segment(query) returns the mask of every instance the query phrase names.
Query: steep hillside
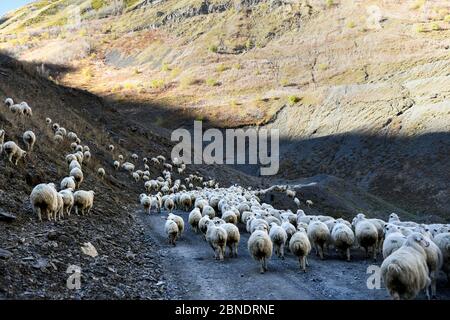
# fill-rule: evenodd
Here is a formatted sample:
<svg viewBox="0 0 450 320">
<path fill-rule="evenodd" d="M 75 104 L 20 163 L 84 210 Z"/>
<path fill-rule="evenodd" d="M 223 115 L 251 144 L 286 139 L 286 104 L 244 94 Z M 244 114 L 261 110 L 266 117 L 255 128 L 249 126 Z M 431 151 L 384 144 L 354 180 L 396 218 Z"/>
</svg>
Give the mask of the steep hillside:
<svg viewBox="0 0 450 320">
<path fill-rule="evenodd" d="M 121 1 L 120 0 L 38 1 L 7 15 L 0 26 L 0 47 L 20 59 L 41 64 L 41 73 L 55 82 L 87 90 L 119 105 L 118 113 L 155 130 L 190 125 L 193 119 L 202 119 L 206 125 L 223 127 L 262 126 L 280 129 L 282 137 L 283 162 L 279 177 L 293 179 L 326 173 L 342 178 L 416 214 L 448 216 L 450 188 L 448 156 L 449 152 L 450 64 L 450 4 L 446 1 L 401 1 L 301 0 L 297 1 L 247 0 Z"/>
</svg>

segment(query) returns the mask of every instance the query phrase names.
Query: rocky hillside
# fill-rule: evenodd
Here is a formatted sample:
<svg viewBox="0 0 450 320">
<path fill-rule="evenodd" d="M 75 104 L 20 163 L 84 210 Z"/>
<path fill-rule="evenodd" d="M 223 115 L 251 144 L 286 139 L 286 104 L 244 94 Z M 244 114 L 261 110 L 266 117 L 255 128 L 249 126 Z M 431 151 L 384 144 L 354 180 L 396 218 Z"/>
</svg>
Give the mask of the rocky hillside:
<svg viewBox="0 0 450 320">
<path fill-rule="evenodd" d="M 0 48 L 20 59 L 37 63 L 42 74 L 53 82 L 90 91 L 121 107 L 116 112 L 149 128 L 172 128 L 190 124 L 192 119 L 201 119 L 211 127 L 264 126 L 281 130 L 284 155 L 279 177 L 290 179 L 326 174 L 342 178 L 415 214 L 448 216 L 450 166 L 447 160 L 450 149 L 450 4 L 446 1 L 413 0 L 409 1 L 289 0 L 183 0 L 143 1 L 95 0 L 55 0 L 35 2 L 4 17 L 0 26 Z"/>
</svg>

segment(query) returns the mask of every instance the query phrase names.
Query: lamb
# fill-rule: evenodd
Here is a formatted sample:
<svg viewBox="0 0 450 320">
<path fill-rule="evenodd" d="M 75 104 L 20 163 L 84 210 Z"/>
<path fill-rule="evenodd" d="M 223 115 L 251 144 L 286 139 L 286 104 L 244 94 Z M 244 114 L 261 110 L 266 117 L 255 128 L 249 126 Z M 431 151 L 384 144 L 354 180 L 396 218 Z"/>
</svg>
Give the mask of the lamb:
<svg viewBox="0 0 450 320">
<path fill-rule="evenodd" d="M 316 251 L 316 255 L 318 254 L 322 261 L 324 258 L 323 252 L 324 250 L 324 245 L 329 241 L 330 237 L 330 233 L 328 228 L 326 224 L 322 222 L 316 217 L 311 221 L 308 227 L 307 234 L 309 239 L 311 243 L 314 247 Z"/>
<path fill-rule="evenodd" d="M 381 273 L 386 287 L 392 298 L 396 300 L 403 299 L 414 299 L 420 291 L 425 289 L 428 299 L 429 297 L 428 288 L 431 282 L 428 267 L 426 261 L 426 254 L 424 248 L 429 246 L 429 242 L 419 233 L 412 233 L 407 239 L 404 245 L 384 260 L 381 266 Z"/>
<path fill-rule="evenodd" d="M 48 221 L 52 221 L 53 216 L 56 212 L 58 208 L 58 198 L 56 189 L 54 184 L 47 184 L 43 183 L 45 184 L 40 184 L 34 187 L 30 196 L 30 200 L 33 212 L 37 214 L 40 222 L 42 221 L 42 213 L 47 214 Z"/>
<path fill-rule="evenodd" d="M 267 260 L 271 258 L 272 255 L 273 245 L 267 231 L 267 226 L 263 225 L 260 225 L 257 230 L 252 233 L 248 241 L 248 250 L 253 259 L 261 263 L 260 273 L 264 274 L 263 273 L 268 270 L 267 265 Z"/>
<path fill-rule="evenodd" d="M 80 168 L 73 168 L 70 172 L 70 174 L 68 174 L 74 178 L 76 184 L 76 188 L 79 188 L 84 179 L 84 177 L 83 173 Z"/>
<path fill-rule="evenodd" d="M 73 193 L 71 189 L 67 189 L 59 191 L 59 194 L 62 198 L 63 202 L 63 212 L 65 212 L 69 217 L 74 204 L 74 197 Z"/>
<path fill-rule="evenodd" d="M 113 165 L 116 170 L 118 170 L 120 166 L 120 162 L 118 161 L 114 161 Z"/>
<path fill-rule="evenodd" d="M 373 256 L 375 262 L 377 257 L 378 237 L 378 233 L 377 229 L 374 224 L 363 217 L 362 215 L 358 214 L 356 218 L 354 219 L 353 223 L 355 227 L 355 233 L 358 244 L 365 249 L 367 258 L 369 255 L 369 249 L 372 248 Z"/>
<path fill-rule="evenodd" d="M 274 222 L 273 221 L 270 225 L 270 229 L 269 236 L 273 244 L 275 254 L 279 257 L 279 258 L 284 259 L 284 247 L 287 241 L 287 234 L 285 230 Z"/>
<path fill-rule="evenodd" d="M 27 151 L 31 152 L 33 149 L 34 145 L 36 141 L 36 137 L 34 133 L 31 131 L 26 131 L 23 135 L 23 141 L 27 148 Z"/>
<path fill-rule="evenodd" d="M 385 238 L 383 242 L 382 249 L 383 260 L 384 259 L 385 259 L 398 249 L 403 246 L 403 245 L 406 241 L 406 237 L 400 232 L 398 227 L 395 225 L 388 223 L 385 227 Z"/>
<path fill-rule="evenodd" d="M 305 229 L 300 227 L 298 231 L 293 234 L 289 242 L 289 248 L 292 253 L 297 256 L 299 260 L 300 268 L 306 273 L 306 266 L 310 266 L 309 265 L 307 258 L 311 250 L 311 244 L 309 238 Z"/>
<path fill-rule="evenodd" d="M 23 159 L 27 154 L 27 152 L 21 149 L 16 143 L 12 141 L 9 141 L 3 144 L 3 152 L 7 155 L 9 162 L 13 163 L 17 166 L 19 160 Z"/>
<path fill-rule="evenodd" d="M 178 226 L 179 232 L 178 237 L 179 239 L 184 231 L 184 220 L 179 216 L 175 215 L 171 213 L 169 213 L 168 218 L 170 220 L 172 220 L 176 222 Z"/>
<path fill-rule="evenodd" d="M 196 234 L 199 230 L 199 222 L 202 218 L 202 216 L 199 208 L 194 208 L 189 215 L 188 220 L 188 222 Z"/>
<path fill-rule="evenodd" d="M 149 214 L 151 213 L 151 209 L 152 199 L 148 196 L 145 194 L 141 194 L 140 197 L 140 204 L 145 208 L 143 209 L 147 211 L 148 215 Z"/>
<path fill-rule="evenodd" d="M 81 214 L 84 215 L 87 209 L 87 214 L 90 214 L 90 212 L 93 206 L 95 193 L 94 191 L 86 191 L 80 190 L 74 193 L 74 200 L 75 212 L 78 216 L 80 210 L 81 210 Z"/>
<path fill-rule="evenodd" d="M 443 264 L 442 269 L 444 273 L 445 273 L 447 277 L 447 281 L 450 282 L 450 233 L 446 232 L 448 233 L 441 233 L 436 235 L 433 239 L 434 243 L 438 246 L 441 251 L 443 259 Z"/>
<path fill-rule="evenodd" d="M 239 230 L 236 226 L 236 225 L 229 223 L 223 223 L 225 224 L 221 224 L 221 226 L 227 233 L 227 237 L 226 246 L 229 248 L 230 252 L 230 257 L 237 257 L 238 253 L 238 247 L 240 240 L 240 235 Z"/>
<path fill-rule="evenodd" d="M 75 178 L 72 176 L 68 176 L 70 177 L 66 177 L 61 181 L 60 186 L 61 190 L 69 189 L 73 191 L 76 189 L 76 185 Z"/>
<path fill-rule="evenodd" d="M 97 174 L 99 177 L 99 178 L 103 180 L 105 176 L 106 172 L 105 173 L 105 169 L 100 167 L 99 169 L 98 167 Z"/>
<path fill-rule="evenodd" d="M 346 254 L 347 261 L 350 261 L 351 257 L 350 256 L 350 249 L 353 245 L 355 241 L 355 236 L 352 229 L 345 223 L 336 221 L 336 223 L 333 228 L 331 232 L 331 238 L 335 248 Z"/>
<path fill-rule="evenodd" d="M 172 213 L 174 208 L 175 208 L 175 204 L 172 198 L 170 198 L 170 197 L 166 199 L 164 203 L 164 206 L 166 210 L 167 211 L 171 213 Z"/>
<path fill-rule="evenodd" d="M 168 219 L 167 218 L 165 225 L 165 231 L 168 237 L 168 242 L 174 246 L 176 246 L 176 241 L 178 237 L 179 233 L 180 234 L 178 226 L 176 222 L 172 220 Z"/>
<path fill-rule="evenodd" d="M 224 260 L 225 251 L 227 240 L 227 231 L 221 226 L 216 226 L 212 220 L 208 220 L 207 224 L 206 239 L 209 244 L 214 251 L 214 256 L 216 260 Z"/>
</svg>

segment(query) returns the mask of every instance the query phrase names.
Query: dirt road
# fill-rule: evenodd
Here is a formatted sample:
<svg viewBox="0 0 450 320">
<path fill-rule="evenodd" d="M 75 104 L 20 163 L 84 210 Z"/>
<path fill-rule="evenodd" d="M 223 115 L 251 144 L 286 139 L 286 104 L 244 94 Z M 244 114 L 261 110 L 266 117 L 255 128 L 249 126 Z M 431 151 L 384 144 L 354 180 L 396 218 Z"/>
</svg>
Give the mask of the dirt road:
<svg viewBox="0 0 450 320">
<path fill-rule="evenodd" d="M 339 256 L 333 252 L 325 261 L 321 261 L 313 254 L 309 257 L 310 266 L 305 274 L 299 270 L 298 262 L 292 254 L 287 253 L 285 261 L 273 256 L 268 265 L 269 271 L 264 274 L 259 274 L 259 264 L 251 258 L 246 248 L 249 235 L 242 224 L 238 225 L 241 232 L 241 239 L 238 258 L 227 258 L 222 262 L 213 259 L 213 251 L 206 242 L 202 240 L 202 236 L 194 233 L 187 222 L 188 213 L 182 212 L 174 212 L 184 218 L 186 225 L 184 234 L 175 247 L 167 244 L 164 228 L 164 213 L 147 215 L 139 211 L 138 215 L 146 226 L 146 235 L 160 243 L 163 263 L 166 270 L 165 274 L 169 296 L 173 299 L 223 299 L 227 300 L 238 299 L 315 299 L 354 299 L 358 300 L 375 299 L 390 299 L 385 288 L 371 290 L 367 288 L 366 282 L 369 275 L 365 271 L 372 262 L 363 259 L 363 254 L 358 250 L 353 250 L 352 263 L 341 260 Z M 450 299 L 450 291 L 441 280 L 438 290 L 438 299 Z M 376 265 L 382 264 L 380 259 Z M 426 298 L 423 294 L 419 298 Z"/>
</svg>

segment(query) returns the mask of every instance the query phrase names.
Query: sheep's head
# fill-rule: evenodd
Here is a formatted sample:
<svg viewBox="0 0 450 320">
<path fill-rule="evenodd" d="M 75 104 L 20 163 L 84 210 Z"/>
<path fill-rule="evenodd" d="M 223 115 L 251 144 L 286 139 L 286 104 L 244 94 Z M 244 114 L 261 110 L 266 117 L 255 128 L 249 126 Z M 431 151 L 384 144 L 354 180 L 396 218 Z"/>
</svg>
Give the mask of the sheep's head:
<svg viewBox="0 0 450 320">
<path fill-rule="evenodd" d="M 428 247 L 430 244 L 430 242 L 420 233 L 414 232 L 409 236 L 407 241 L 411 242 L 412 241 L 417 244 L 424 248 Z"/>
<path fill-rule="evenodd" d="M 297 224 L 297 230 L 304 229 L 306 231 L 308 228 L 308 224 L 303 222 L 301 222 Z"/>
<path fill-rule="evenodd" d="M 389 216 L 389 220 L 390 222 L 393 221 L 400 221 L 399 216 L 395 213 L 391 213 Z"/>
</svg>

